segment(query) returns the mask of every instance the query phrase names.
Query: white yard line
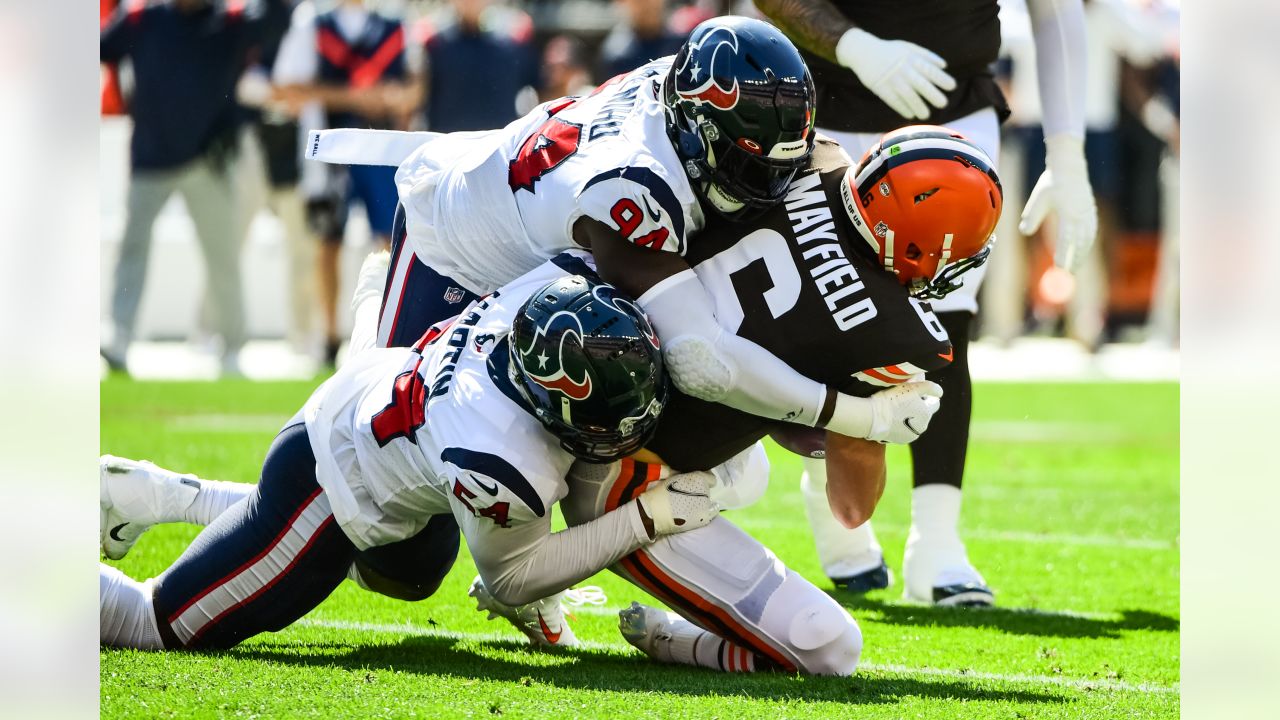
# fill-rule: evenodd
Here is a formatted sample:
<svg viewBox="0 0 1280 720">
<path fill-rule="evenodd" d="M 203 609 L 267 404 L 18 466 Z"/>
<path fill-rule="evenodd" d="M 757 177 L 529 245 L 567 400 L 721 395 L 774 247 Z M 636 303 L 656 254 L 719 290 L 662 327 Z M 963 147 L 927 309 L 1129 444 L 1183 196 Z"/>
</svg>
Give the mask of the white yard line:
<svg viewBox="0 0 1280 720">
<path fill-rule="evenodd" d="M 1176 695 L 1180 693 L 1179 685 L 1168 686 L 1149 683 L 1131 683 L 1119 680 L 1101 679 L 1096 680 L 1039 675 L 991 673 L 979 671 L 938 668 L 921 668 L 894 664 L 864 663 L 859 664 L 859 671 L 864 672 L 990 681 L 1036 685 L 1048 685 L 1090 691 L 1100 690 L 1158 695 Z M 436 637 L 476 642 L 519 641 L 519 636 L 512 633 L 470 633 L 419 627 L 408 624 L 386 624 L 308 619 L 303 619 L 294 624 L 310 627 Z M 624 643 L 604 643 L 592 641 L 579 641 L 582 648 L 591 650 L 631 652 L 634 648 Z"/>
<path fill-rule="evenodd" d="M 1041 533 L 1025 531 L 973 528 L 966 528 L 962 533 L 964 539 L 1080 546 L 1091 546 L 1146 550 L 1176 550 L 1180 547 L 1177 541 L 1143 538 L 1100 535 L 1084 535 L 1068 533 Z M 777 527 L 792 527 L 795 523 L 794 519 L 756 518 L 739 522 L 740 526 L 749 532 L 753 530 Z M 876 522 L 874 526 L 877 531 L 887 534 L 907 535 L 909 528 L 904 525 Z M 728 519 L 738 522 L 734 514 L 729 514 Z"/>
</svg>

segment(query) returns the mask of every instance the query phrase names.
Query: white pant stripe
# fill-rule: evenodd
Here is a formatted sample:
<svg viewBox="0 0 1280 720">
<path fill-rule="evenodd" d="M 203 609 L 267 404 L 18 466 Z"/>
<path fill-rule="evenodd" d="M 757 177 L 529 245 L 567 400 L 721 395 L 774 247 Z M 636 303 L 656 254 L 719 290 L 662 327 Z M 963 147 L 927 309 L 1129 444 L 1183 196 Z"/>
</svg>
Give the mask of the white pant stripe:
<svg viewBox="0 0 1280 720">
<path fill-rule="evenodd" d="M 390 340 L 395 318 L 399 310 L 406 281 L 410 269 L 416 261 L 416 255 L 409 247 L 406 239 L 394 266 L 391 271 L 391 280 L 382 314 L 379 319 L 377 343 L 379 347 L 388 347 Z"/>
<path fill-rule="evenodd" d="M 251 599 L 279 578 L 299 556 L 314 538 L 324 522 L 333 514 L 327 496 L 322 492 L 310 501 L 279 540 L 257 561 L 224 581 L 186 609 L 171 623 L 171 627 L 184 645 L 188 644 L 205 629 L 225 614 Z"/>
</svg>

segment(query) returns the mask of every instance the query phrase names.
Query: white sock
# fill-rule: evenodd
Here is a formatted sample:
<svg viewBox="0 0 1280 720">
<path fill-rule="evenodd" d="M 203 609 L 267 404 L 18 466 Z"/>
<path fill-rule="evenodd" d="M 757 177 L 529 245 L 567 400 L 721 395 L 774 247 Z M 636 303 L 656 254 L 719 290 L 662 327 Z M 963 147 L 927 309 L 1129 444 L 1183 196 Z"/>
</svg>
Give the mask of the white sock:
<svg viewBox="0 0 1280 720">
<path fill-rule="evenodd" d="M 140 583 L 128 577 L 115 567 L 100 563 L 100 645 L 153 650 L 165 649 L 156 624 L 151 595 L 151 581 Z"/>
<path fill-rule="evenodd" d="M 966 549 L 958 534 L 958 524 L 961 506 L 961 489 L 945 484 L 929 484 L 914 488 L 912 498 L 912 523 L 904 555 L 904 592 L 907 597 L 926 602 L 932 600 L 932 587 L 969 582 L 986 582 L 968 560 Z"/>
<path fill-rule="evenodd" d="M 256 485 L 251 484 L 201 479 L 197 479 L 200 488 L 193 502 L 183 511 L 179 520 L 203 526 L 209 525 L 228 508 L 256 491 Z"/>
<path fill-rule="evenodd" d="M 668 612 L 664 635 L 670 635 L 653 644 L 653 657 L 662 662 L 692 665 L 734 672 L 754 672 L 756 663 L 754 653 L 697 626 L 674 613 Z"/>
<path fill-rule="evenodd" d="M 932 543 L 959 544 L 958 525 L 961 508 L 961 489 L 947 484 L 926 484 L 914 488 L 912 494 L 912 520 L 911 535 L 915 541 L 922 541 Z"/>
<path fill-rule="evenodd" d="M 821 565 L 826 575 L 832 578 L 846 578 L 879 566 L 883 559 L 883 552 L 869 521 L 854 529 L 845 528 L 832 514 L 826 494 L 827 478 L 825 459 L 803 458 L 804 470 L 801 480 L 801 490 Z"/>
</svg>

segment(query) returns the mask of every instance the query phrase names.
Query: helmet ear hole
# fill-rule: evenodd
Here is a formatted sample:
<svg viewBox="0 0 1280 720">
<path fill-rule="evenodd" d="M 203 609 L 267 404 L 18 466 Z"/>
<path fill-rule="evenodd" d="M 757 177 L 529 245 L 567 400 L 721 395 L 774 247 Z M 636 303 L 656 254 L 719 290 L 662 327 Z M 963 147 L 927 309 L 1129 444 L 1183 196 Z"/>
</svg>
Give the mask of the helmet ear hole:
<svg viewBox="0 0 1280 720">
<path fill-rule="evenodd" d="M 903 255 L 908 259 L 913 261 L 917 260 L 923 256 L 923 253 L 919 246 L 914 243 L 909 243 Z"/>
</svg>

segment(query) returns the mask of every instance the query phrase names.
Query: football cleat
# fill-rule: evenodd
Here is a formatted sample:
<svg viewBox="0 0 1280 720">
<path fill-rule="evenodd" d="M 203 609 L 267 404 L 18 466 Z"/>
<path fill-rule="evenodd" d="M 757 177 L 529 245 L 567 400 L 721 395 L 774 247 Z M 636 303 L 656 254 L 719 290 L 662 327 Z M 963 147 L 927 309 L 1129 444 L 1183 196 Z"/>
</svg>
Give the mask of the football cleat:
<svg viewBox="0 0 1280 720">
<path fill-rule="evenodd" d="M 933 603 L 940 606 L 963 607 L 994 607 L 994 593 L 985 584 L 978 582 L 966 582 L 933 587 Z"/>
<path fill-rule="evenodd" d="M 829 578 L 837 587 L 856 593 L 864 593 L 888 588 L 892 583 L 892 572 L 884 562 L 882 557 L 879 566 L 847 576 Z"/>
<path fill-rule="evenodd" d="M 504 618 L 525 635 L 534 645 L 546 647 L 570 647 L 578 645 L 578 641 L 564 613 L 563 601 L 573 605 L 593 604 L 597 605 L 605 603 L 605 596 L 598 587 L 590 586 L 565 591 L 526 605 L 515 607 L 499 602 L 488 590 L 481 578 L 476 576 L 467 594 L 477 600 L 477 610 L 488 613 L 488 620 Z"/>
<path fill-rule="evenodd" d="M 619 630 L 626 641 L 649 657 L 662 662 L 671 662 L 670 646 L 677 634 L 674 630 L 682 623 L 688 623 L 677 615 L 633 601 L 630 606 L 619 611 Z"/>
<path fill-rule="evenodd" d="M 100 459 L 100 526 L 102 553 L 112 560 L 121 559 L 127 554 L 140 536 L 154 524 L 172 521 L 195 500 L 200 488 L 199 480 L 190 475 L 180 475 L 163 469 L 147 461 L 136 461 L 104 454 Z"/>
<path fill-rule="evenodd" d="M 936 543 L 914 543 L 909 541 L 904 556 L 904 597 L 909 600 L 951 607 L 990 607 L 995 605 L 994 594 L 982 576 L 969 561 L 962 544 L 955 547 L 938 547 Z"/>
</svg>

